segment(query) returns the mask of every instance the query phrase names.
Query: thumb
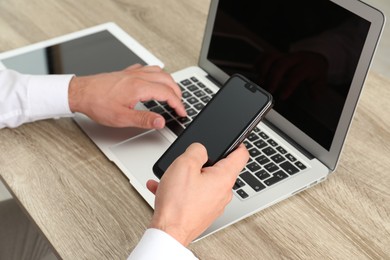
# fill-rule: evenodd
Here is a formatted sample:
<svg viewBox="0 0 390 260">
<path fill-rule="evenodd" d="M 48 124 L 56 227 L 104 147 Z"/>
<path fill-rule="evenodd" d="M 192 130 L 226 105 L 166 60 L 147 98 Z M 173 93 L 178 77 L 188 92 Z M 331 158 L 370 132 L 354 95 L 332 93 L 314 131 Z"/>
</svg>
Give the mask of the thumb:
<svg viewBox="0 0 390 260">
<path fill-rule="evenodd" d="M 156 194 L 157 189 L 159 184 L 158 183 L 157 181 L 153 180 L 148 180 L 146 184 L 147 187 L 149 191 L 150 191 L 154 194 Z"/>
</svg>

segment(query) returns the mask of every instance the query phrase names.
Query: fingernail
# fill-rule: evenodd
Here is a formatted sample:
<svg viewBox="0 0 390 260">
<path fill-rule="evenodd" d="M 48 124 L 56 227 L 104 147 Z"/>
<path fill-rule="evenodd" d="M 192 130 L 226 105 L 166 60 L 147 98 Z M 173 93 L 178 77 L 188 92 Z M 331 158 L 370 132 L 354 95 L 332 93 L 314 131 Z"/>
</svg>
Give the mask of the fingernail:
<svg viewBox="0 0 390 260">
<path fill-rule="evenodd" d="M 164 120 L 160 118 L 156 118 L 153 122 L 153 127 L 157 129 L 160 129 L 164 127 Z"/>
</svg>

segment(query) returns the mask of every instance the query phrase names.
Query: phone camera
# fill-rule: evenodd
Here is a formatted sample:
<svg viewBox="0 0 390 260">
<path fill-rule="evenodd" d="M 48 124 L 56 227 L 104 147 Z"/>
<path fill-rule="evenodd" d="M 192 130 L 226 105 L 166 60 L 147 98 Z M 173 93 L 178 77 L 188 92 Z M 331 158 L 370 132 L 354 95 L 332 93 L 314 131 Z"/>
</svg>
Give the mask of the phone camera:
<svg viewBox="0 0 390 260">
<path fill-rule="evenodd" d="M 246 83 L 245 86 L 247 89 L 254 93 L 256 91 L 256 87 L 250 83 Z"/>
</svg>

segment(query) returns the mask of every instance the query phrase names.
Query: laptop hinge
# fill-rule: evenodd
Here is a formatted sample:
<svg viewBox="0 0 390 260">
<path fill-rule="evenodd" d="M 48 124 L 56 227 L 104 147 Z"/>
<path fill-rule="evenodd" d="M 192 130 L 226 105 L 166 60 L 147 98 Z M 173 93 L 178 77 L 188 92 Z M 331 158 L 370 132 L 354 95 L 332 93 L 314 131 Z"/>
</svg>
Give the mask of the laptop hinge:
<svg viewBox="0 0 390 260">
<path fill-rule="evenodd" d="M 315 158 L 313 155 L 300 145 L 287 135 L 277 127 L 265 118 L 264 120 L 263 118 L 263 123 L 264 123 L 279 135 L 303 154 L 309 159 L 311 160 Z"/>
<path fill-rule="evenodd" d="M 220 88 L 224 85 L 222 84 L 217 80 L 208 74 L 207 73 L 206 78 L 212 82 Z"/>
</svg>

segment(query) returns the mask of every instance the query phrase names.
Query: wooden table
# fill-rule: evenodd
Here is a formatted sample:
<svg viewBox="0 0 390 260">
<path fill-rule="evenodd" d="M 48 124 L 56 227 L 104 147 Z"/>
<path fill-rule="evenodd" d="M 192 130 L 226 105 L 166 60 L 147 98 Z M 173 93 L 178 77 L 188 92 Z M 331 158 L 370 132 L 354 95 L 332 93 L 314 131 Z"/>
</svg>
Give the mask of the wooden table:
<svg viewBox="0 0 390 260">
<path fill-rule="evenodd" d="M 372 72 L 368 78 L 337 172 L 325 182 L 189 246 L 200 259 L 277 259 L 283 258 L 330 259 L 390 259 L 390 104 L 390 81 Z M 112 164 L 83 133 L 71 119 L 43 121 L 25 125 L 16 129 L 4 129 L 0 131 L 0 175 L 14 196 L 48 239 L 62 259 L 124 259 L 135 246 L 148 224 L 152 211 L 117 168 Z M 5 51 L 110 21 L 115 22 L 164 62 L 168 73 L 197 63 L 209 4 L 209 0 L 114 0 L 110 1 L 100 0 L 2 0 L 0 4 L 0 51 Z"/>
</svg>

